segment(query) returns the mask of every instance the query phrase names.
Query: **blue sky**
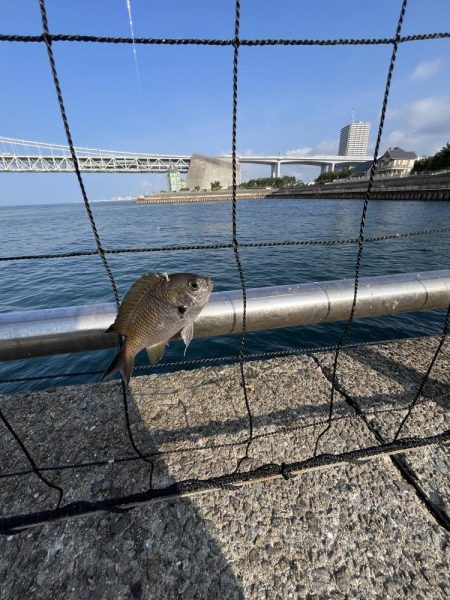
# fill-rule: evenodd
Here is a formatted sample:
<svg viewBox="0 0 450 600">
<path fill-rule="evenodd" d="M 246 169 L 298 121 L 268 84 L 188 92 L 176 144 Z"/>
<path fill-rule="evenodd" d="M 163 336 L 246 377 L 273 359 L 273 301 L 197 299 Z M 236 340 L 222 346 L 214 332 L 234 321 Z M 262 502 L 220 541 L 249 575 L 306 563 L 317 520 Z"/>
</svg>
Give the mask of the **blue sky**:
<svg viewBox="0 0 450 600">
<path fill-rule="evenodd" d="M 54 52 L 75 145 L 154 153 L 212 154 L 230 153 L 231 119 L 232 47 L 137 47 L 138 79 L 131 45 L 55 43 Z M 350 47 L 293 47 L 241 48 L 239 77 L 238 148 L 240 153 L 336 153 L 339 129 L 349 121 L 354 106 L 357 119 L 372 122 L 371 142 L 373 146 L 391 50 L 390 46 Z M 424 154 L 434 152 L 450 139 L 450 39 L 401 44 L 399 49 L 382 149 L 394 144 Z M 241 0 L 241 38 L 270 37 L 393 37 L 401 0 L 314 0 Z M 0 135 L 53 143 L 66 143 L 44 44 L 1 43 L 0 48 L 0 75 L 3 89 L 0 95 Z M 233 36 L 234 0 L 131 0 L 135 36 L 228 38 Z M 53 32 L 128 36 L 130 32 L 126 0 L 47 0 L 50 27 Z M 77 201 L 80 196 L 74 175 L 1 174 L 0 204 L 43 202 Z M 85 175 L 89 197 L 95 199 L 161 190 L 166 186 L 164 175 Z M 410 0 L 402 33 L 406 34 L 450 30 L 450 2 L 446 0 Z M 0 29 L 1 33 L 40 34 L 41 26 L 37 0 L 0 0 Z M 284 172 L 307 180 L 317 176 L 317 170 L 300 166 L 290 171 L 286 166 Z M 243 178 L 268 175 L 267 167 L 244 167 Z"/>
</svg>

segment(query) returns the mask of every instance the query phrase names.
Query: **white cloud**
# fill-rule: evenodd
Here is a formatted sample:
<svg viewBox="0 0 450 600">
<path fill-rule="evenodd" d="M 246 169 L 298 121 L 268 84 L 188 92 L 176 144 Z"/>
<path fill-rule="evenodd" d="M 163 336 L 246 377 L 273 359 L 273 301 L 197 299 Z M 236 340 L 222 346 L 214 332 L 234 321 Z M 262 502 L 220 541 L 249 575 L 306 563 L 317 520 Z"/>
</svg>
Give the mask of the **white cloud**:
<svg viewBox="0 0 450 600">
<path fill-rule="evenodd" d="M 419 155 L 434 153 L 450 140 L 450 99 L 441 97 L 427 97 L 391 111 L 389 121 L 391 129 L 383 139 L 383 146 L 399 146 L 406 150 L 413 150 Z"/>
<path fill-rule="evenodd" d="M 424 60 L 419 62 L 411 75 L 411 79 L 414 81 L 423 81 L 431 77 L 441 70 L 444 64 L 443 58 L 437 58 L 433 60 Z"/>
<path fill-rule="evenodd" d="M 240 156 L 249 157 L 257 155 L 259 153 L 255 153 L 252 149 L 247 149 L 242 152 L 238 152 Z M 229 152 L 227 153 L 223 153 L 225 154 L 229 154 Z"/>
<path fill-rule="evenodd" d="M 405 117 L 408 124 L 412 129 L 420 133 L 432 133 L 439 134 L 443 132 L 450 133 L 450 102 L 447 98 L 430 97 L 415 102 L 410 105 L 406 111 Z"/>
<path fill-rule="evenodd" d="M 338 154 L 339 141 L 337 138 L 332 140 L 324 140 L 318 143 L 313 149 L 312 154 L 324 155 L 333 154 Z"/>
<path fill-rule="evenodd" d="M 337 154 L 338 150 L 338 139 L 333 140 L 324 140 L 320 142 L 313 147 L 306 147 L 289 150 L 288 149 L 285 153 L 286 156 L 295 157 L 302 157 L 318 155 L 333 155 Z"/>
<path fill-rule="evenodd" d="M 302 147 L 304 148 L 300 148 L 289 150 L 288 149 L 285 153 L 286 156 L 295 157 L 300 157 L 309 156 L 311 153 L 313 148 L 311 147 Z"/>
<path fill-rule="evenodd" d="M 386 121 L 391 120 L 398 118 L 401 114 L 401 110 L 400 108 L 388 106 L 388 107 L 386 111 Z M 378 125 L 380 118 L 381 114 L 381 110 L 377 113 L 376 120 L 376 129 L 378 129 Z"/>
</svg>

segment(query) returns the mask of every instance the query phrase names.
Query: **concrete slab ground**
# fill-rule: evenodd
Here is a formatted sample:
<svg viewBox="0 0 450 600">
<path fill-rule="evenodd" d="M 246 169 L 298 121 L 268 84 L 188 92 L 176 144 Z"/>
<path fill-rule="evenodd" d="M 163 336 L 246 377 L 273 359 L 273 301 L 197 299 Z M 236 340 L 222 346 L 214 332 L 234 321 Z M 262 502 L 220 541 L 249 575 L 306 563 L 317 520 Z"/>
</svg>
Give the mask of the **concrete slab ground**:
<svg viewBox="0 0 450 600">
<path fill-rule="evenodd" d="M 446 446 L 414 450 L 400 456 L 400 464 L 388 457 L 307 472 L 292 479 L 260 483 L 183 498 L 155 502 L 122 514 L 106 513 L 49 525 L 0 539 L 0 598 L 70 598 L 82 599 L 137 598 L 448 598 L 450 594 L 449 533 L 433 512 L 433 506 L 448 515 L 450 462 Z M 91 501 L 145 490 L 149 488 L 150 464 L 135 455 L 127 433 L 120 383 L 112 383 L 60 388 L 0 398 L 0 406 L 49 480 L 64 488 L 64 503 L 82 499 Z M 137 447 L 154 460 L 153 486 L 158 487 L 189 478 L 202 478 L 233 472 L 248 440 L 248 419 L 237 365 L 133 378 L 129 401 L 131 429 Z M 372 446 L 392 437 L 437 344 L 435 339 L 350 349 L 341 354 L 333 424 L 320 441 L 319 452 L 335 453 Z M 255 435 L 243 471 L 270 462 L 287 462 L 311 457 L 317 435 L 325 429 L 330 391 L 331 354 L 318 354 L 247 363 L 245 369 Z M 39 511 L 56 506 L 57 494 L 32 474 L 14 474 L 29 469 L 26 459 L 3 425 L 0 429 L 0 475 L 0 501 L 3 516 Z M 447 430 L 450 401 L 449 346 L 448 342 L 402 436 L 433 435 Z M 84 463 L 82 468 L 70 468 L 75 463 Z"/>
<path fill-rule="evenodd" d="M 350 402 L 354 402 L 364 414 L 368 414 L 368 428 L 384 441 L 392 440 L 405 413 L 404 410 L 389 412 L 393 408 L 405 407 L 414 399 L 417 388 L 431 360 L 431 352 L 438 346 L 438 340 L 416 343 L 411 340 L 397 344 L 350 350 L 343 354 L 339 364 L 338 386 Z M 449 413 L 450 404 L 449 373 L 450 367 L 449 342 L 445 343 L 443 356 L 437 362 L 409 421 L 406 422 L 400 437 L 431 435 L 438 430 L 443 431 L 450 428 Z M 405 455 L 404 460 L 406 467 L 433 503 L 450 514 L 450 488 L 449 447 L 432 447 Z M 318 355 L 314 358 L 323 370 L 326 377 L 330 380 L 332 363 L 330 355 Z"/>
</svg>

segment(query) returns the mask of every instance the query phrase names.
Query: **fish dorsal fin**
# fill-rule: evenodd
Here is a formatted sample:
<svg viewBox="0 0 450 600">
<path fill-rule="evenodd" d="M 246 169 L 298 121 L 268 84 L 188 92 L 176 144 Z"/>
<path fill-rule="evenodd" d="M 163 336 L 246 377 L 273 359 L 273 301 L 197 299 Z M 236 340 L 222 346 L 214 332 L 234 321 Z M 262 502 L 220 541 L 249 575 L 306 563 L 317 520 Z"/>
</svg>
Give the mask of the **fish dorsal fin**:
<svg viewBox="0 0 450 600">
<path fill-rule="evenodd" d="M 124 335 L 126 335 L 130 318 L 142 300 L 146 293 L 156 286 L 160 279 L 159 275 L 152 273 L 147 273 L 138 279 L 131 287 L 125 296 L 121 304 L 115 321 L 108 331 L 116 331 Z"/>
<path fill-rule="evenodd" d="M 151 365 L 156 365 L 162 357 L 164 355 L 166 344 L 166 342 L 162 342 L 162 343 L 149 347 L 146 349 L 151 363 Z"/>
</svg>

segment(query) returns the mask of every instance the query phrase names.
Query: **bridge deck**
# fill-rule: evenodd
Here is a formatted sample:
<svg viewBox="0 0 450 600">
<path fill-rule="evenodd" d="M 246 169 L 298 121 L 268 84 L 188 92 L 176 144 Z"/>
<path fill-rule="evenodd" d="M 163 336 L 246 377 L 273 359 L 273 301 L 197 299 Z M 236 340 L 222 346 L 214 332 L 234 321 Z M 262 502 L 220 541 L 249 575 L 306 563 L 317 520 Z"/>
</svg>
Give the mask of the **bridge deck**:
<svg viewBox="0 0 450 600">
<path fill-rule="evenodd" d="M 154 155 L 138 153 L 123 152 L 75 147 L 80 170 L 86 172 L 114 172 L 131 173 L 148 172 L 163 173 L 168 171 L 169 167 L 174 167 L 180 172 L 188 172 L 191 159 L 189 155 Z M 47 144 L 24 140 L 17 140 L 12 138 L 0 137 L 0 172 L 73 172 L 73 163 L 68 146 Z M 305 156 L 301 157 L 276 155 L 260 156 L 244 156 L 238 155 L 238 161 L 242 164 L 263 164 L 278 168 L 284 164 L 301 164 L 321 167 L 361 163 L 371 159 L 371 157 L 329 156 Z M 229 154 L 220 158 L 231 158 Z"/>
</svg>

